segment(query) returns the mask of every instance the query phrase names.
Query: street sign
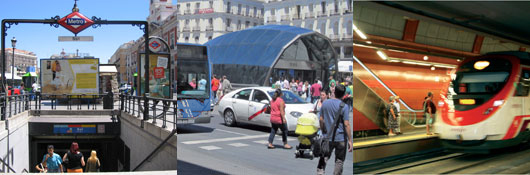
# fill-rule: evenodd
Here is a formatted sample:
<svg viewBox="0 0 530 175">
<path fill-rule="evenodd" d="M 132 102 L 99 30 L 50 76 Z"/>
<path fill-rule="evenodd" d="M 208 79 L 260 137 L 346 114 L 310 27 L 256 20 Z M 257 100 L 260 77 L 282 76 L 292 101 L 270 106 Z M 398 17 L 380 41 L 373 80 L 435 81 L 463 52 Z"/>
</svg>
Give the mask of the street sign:
<svg viewBox="0 0 530 175">
<path fill-rule="evenodd" d="M 59 42 L 70 41 L 90 41 L 90 42 L 94 40 L 94 37 L 92 36 L 59 36 L 58 39 Z"/>
<path fill-rule="evenodd" d="M 162 42 L 158 39 L 154 38 L 155 39 L 150 39 L 149 44 L 148 43 L 150 51 L 156 53 L 160 51 L 162 47 L 160 46 L 162 46 Z"/>
<path fill-rule="evenodd" d="M 93 24 L 94 24 L 94 22 L 80 13 L 78 12 L 73 12 L 68 15 L 62 18 L 58 21 L 59 24 L 67 29 L 73 33 L 76 34 L 80 32 Z"/>
</svg>

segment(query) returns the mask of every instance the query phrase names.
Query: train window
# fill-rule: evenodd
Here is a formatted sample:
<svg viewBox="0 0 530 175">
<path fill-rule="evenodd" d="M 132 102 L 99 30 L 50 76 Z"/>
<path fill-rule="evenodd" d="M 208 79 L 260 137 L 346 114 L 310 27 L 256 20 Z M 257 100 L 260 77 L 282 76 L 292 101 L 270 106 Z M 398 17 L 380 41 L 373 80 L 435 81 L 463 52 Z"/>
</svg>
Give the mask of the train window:
<svg viewBox="0 0 530 175">
<path fill-rule="evenodd" d="M 523 70 L 521 74 L 519 82 L 517 84 L 515 95 L 516 96 L 528 96 L 528 95 L 530 91 L 530 70 Z"/>
<path fill-rule="evenodd" d="M 467 73 L 460 73 L 461 78 L 459 78 L 456 85 L 458 85 L 458 93 L 483 93 L 490 94 L 495 93 L 501 89 L 504 85 L 509 75 L 509 72 L 471 72 Z"/>
</svg>

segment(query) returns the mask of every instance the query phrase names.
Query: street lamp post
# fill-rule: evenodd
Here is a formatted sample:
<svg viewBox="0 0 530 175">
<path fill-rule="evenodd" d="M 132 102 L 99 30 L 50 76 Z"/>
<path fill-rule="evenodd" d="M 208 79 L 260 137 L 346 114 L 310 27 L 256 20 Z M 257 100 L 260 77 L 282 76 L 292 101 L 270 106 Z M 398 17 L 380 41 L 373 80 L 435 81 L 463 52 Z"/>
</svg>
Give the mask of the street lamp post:
<svg viewBox="0 0 530 175">
<path fill-rule="evenodd" d="M 13 39 L 11 41 L 13 49 L 13 55 L 11 65 L 12 63 L 11 75 L 12 73 L 12 79 L 11 88 L 14 89 L 14 63 L 15 53 L 16 43 L 17 41 L 15 37 L 13 37 Z M 15 94 L 10 94 L 13 95 Z"/>
</svg>

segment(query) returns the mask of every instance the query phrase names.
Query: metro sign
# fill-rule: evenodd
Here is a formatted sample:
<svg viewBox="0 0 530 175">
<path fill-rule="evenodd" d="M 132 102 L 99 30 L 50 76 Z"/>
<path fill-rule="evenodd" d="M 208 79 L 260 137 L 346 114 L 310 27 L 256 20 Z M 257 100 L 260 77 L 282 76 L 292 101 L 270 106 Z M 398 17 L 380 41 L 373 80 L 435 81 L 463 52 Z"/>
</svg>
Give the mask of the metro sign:
<svg viewBox="0 0 530 175">
<path fill-rule="evenodd" d="M 73 33 L 76 34 L 80 32 L 93 24 L 94 24 L 94 22 L 80 13 L 78 12 L 73 12 L 68 15 L 62 18 L 58 21 L 59 24 L 67 29 Z"/>
</svg>

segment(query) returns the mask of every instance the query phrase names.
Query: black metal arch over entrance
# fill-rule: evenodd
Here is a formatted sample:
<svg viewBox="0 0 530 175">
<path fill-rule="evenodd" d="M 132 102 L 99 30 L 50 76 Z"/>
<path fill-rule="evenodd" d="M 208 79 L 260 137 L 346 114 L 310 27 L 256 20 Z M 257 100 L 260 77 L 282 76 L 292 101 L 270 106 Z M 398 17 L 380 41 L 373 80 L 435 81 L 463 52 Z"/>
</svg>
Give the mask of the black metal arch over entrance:
<svg viewBox="0 0 530 175">
<path fill-rule="evenodd" d="M 56 16 L 49 19 L 2 19 L 1 38 L 2 60 L 1 59 L 2 69 L 2 77 L 0 94 L 1 93 L 7 94 L 5 89 L 7 82 L 7 78 L 5 77 L 6 63 L 5 42 L 5 38 L 7 35 L 7 30 L 11 28 L 12 25 L 17 25 L 20 23 L 35 23 L 48 24 L 53 27 L 57 28 L 61 25 L 59 23 L 60 17 Z M 145 52 L 145 62 L 149 62 L 148 58 L 150 53 L 148 46 L 149 39 L 148 38 L 148 26 L 149 26 L 147 21 L 137 21 L 107 20 L 103 20 L 100 18 L 94 16 L 90 19 L 94 22 L 91 26 L 94 28 L 100 27 L 102 24 L 107 25 L 111 24 L 126 25 L 130 25 L 139 27 L 139 29 L 144 31 L 144 35 L 145 41 L 144 40 Z M 144 87 L 145 89 L 144 97 L 146 97 L 145 93 L 149 93 L 149 82 L 145 81 Z M 4 112 L 0 119 L 5 121 L 6 117 Z M 145 77 L 149 77 L 149 71 L 144 71 Z M 3 104 L 7 99 L 7 95 L 4 95 L 5 99 L 1 99 Z M 148 64 L 145 65 L 145 70 L 149 70 Z M 2 111 L 5 111 L 5 105 L 2 105 Z M 144 110 L 145 116 L 147 116 L 148 110 Z"/>
</svg>

